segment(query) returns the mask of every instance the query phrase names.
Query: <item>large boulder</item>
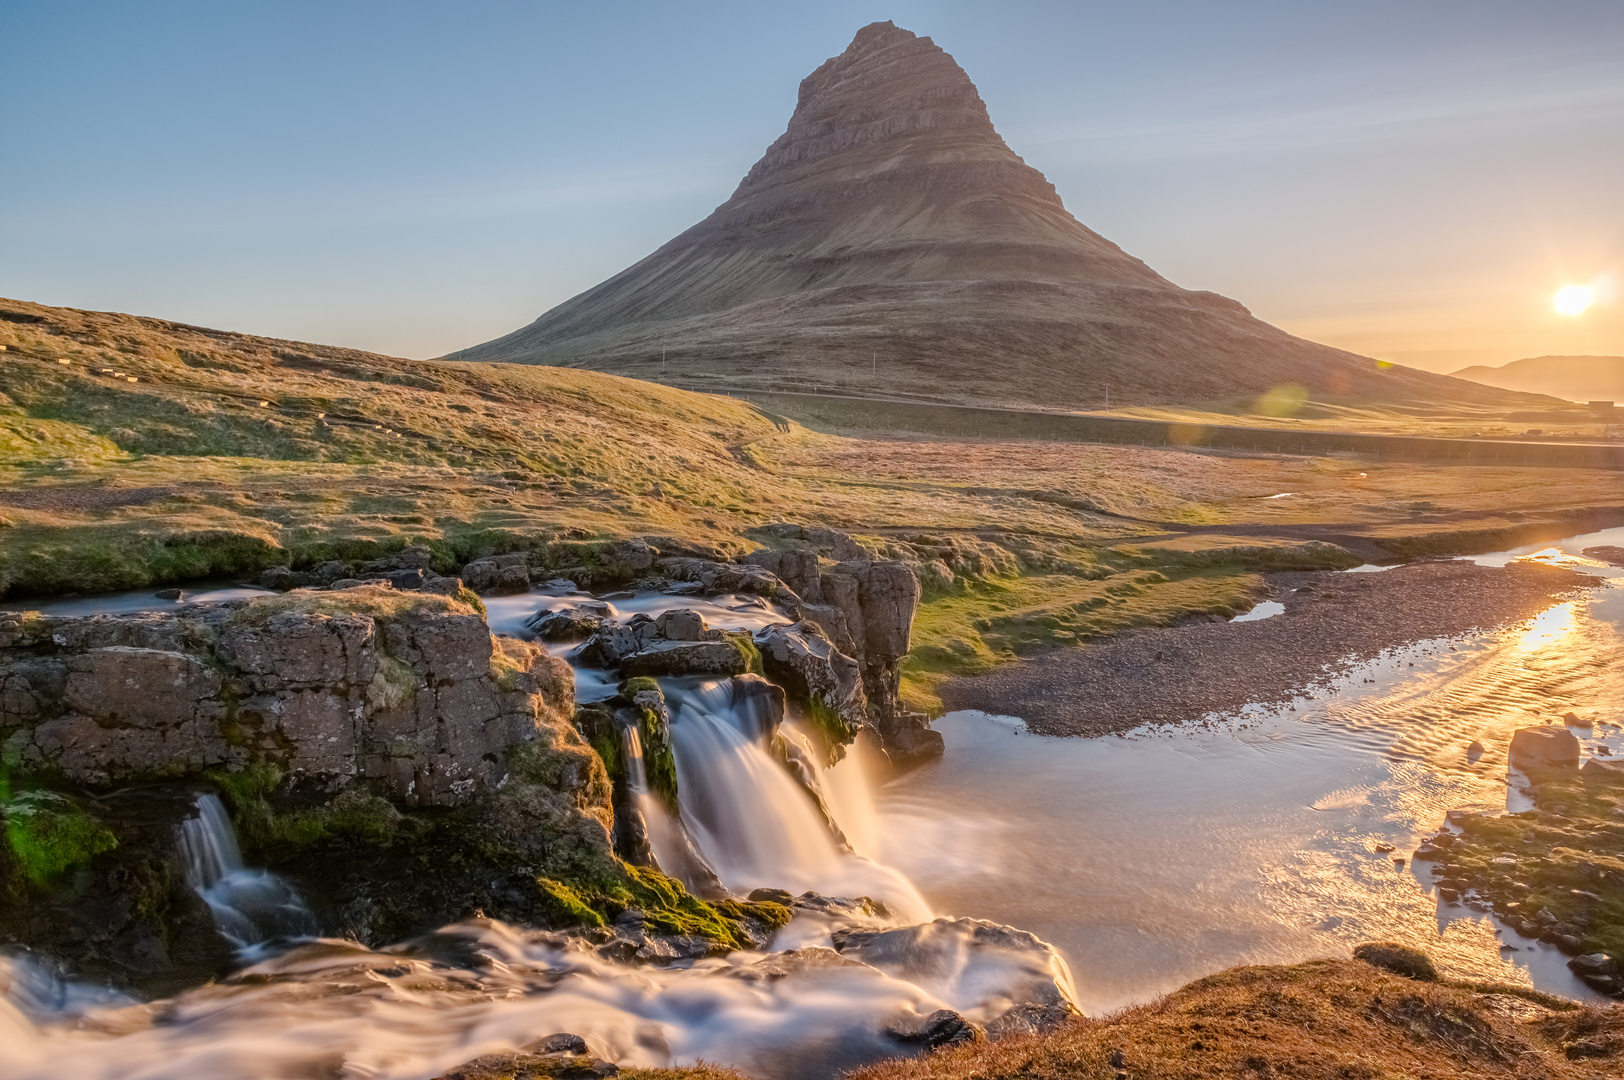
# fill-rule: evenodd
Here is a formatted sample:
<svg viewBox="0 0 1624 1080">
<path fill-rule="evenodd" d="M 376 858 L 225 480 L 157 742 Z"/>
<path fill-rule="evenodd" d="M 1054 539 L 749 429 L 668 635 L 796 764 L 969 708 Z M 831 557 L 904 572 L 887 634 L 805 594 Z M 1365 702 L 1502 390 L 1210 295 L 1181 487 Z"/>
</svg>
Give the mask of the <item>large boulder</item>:
<svg viewBox="0 0 1624 1080">
<path fill-rule="evenodd" d="M 1554 766 L 1578 767 L 1580 758 L 1580 745 L 1578 739 L 1564 727 L 1545 725 L 1536 727 L 1522 728 L 1515 731 L 1510 745 L 1509 758 L 1514 765 Z"/>
<path fill-rule="evenodd" d="M 625 677 L 649 676 L 654 677 L 691 675 L 726 676 L 743 674 L 751 668 L 752 655 L 736 641 L 726 639 L 717 641 L 653 641 L 641 651 L 621 659 L 619 669 Z"/>
<path fill-rule="evenodd" d="M 756 639 L 764 668 L 769 678 L 786 688 L 792 697 L 801 701 L 818 703 L 830 710 L 853 729 L 867 722 L 868 711 L 861 670 L 856 660 L 839 651 L 830 641 L 804 624 L 796 626 L 771 626 L 759 633 Z"/>
<path fill-rule="evenodd" d="M 524 554 L 516 553 L 473 560 L 463 567 L 461 577 L 465 585 L 477 593 L 494 595 L 521 593 L 530 590 L 531 580 Z"/>
</svg>

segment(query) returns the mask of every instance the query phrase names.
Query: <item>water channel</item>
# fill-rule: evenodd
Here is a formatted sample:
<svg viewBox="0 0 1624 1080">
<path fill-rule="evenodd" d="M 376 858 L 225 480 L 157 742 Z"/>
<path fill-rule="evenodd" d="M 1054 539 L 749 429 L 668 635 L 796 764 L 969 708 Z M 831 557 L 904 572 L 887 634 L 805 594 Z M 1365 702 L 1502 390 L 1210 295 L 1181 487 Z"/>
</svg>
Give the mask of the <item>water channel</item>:
<svg viewBox="0 0 1624 1080">
<path fill-rule="evenodd" d="M 782 774 L 728 715 L 714 686 L 682 690 L 672 731 L 686 800 L 682 817 L 728 885 L 779 884 L 837 895 L 863 887 L 915 922 L 932 914 L 987 919 L 1027 929 L 1055 945 L 1071 966 L 1076 1004 L 1092 1013 L 1147 999 L 1221 967 L 1342 954 L 1358 941 L 1391 937 L 1427 948 L 1448 974 L 1501 980 L 1588 998 L 1558 952 L 1500 926 L 1488 911 L 1440 900 L 1408 853 L 1455 808 L 1518 809 L 1525 805 L 1505 756 L 1512 729 L 1577 713 L 1586 753 L 1624 749 L 1624 571 L 1582 557 L 1585 546 L 1624 543 L 1623 529 L 1478 559 L 1487 566 L 1530 556 L 1608 578 L 1607 586 L 1559 603 L 1521 627 L 1397 648 L 1278 709 L 1251 708 L 1192 727 L 1088 740 L 1033 736 L 1018 718 L 956 712 L 939 720 L 947 755 L 872 791 L 857 753 L 820 778 L 832 813 L 857 854 L 807 840 L 820 825 Z M 753 953 L 665 969 L 621 967 L 497 922 L 462 926 L 432 943 L 376 951 L 320 939 L 264 958 L 242 978 L 148 1006 L 51 978 L 18 957 L 0 963 L 0 1072 L 9 1077 L 297 1076 L 327 1061 L 337 1075 L 421 1080 L 470 1058 L 561 1030 L 585 1035 L 595 1052 L 631 1065 L 720 1060 L 764 1077 L 819 1077 L 887 1051 L 873 1017 L 923 1014 L 943 1006 L 974 1014 L 1000 980 L 1025 977 L 1012 957 L 962 965 L 933 980 L 880 970 L 790 968 L 765 978 Z M 695 600 L 644 594 L 615 601 L 614 615 L 699 606 L 713 625 L 755 630 L 780 617 L 747 597 Z M 492 629 L 516 634 L 538 607 L 603 601 L 533 594 L 490 602 Z M 40 605 L 55 614 L 168 608 L 148 594 Z M 779 935 L 778 949 L 827 942 L 827 927 L 803 916 Z M 582 673 L 583 699 L 608 690 L 608 680 Z"/>
</svg>

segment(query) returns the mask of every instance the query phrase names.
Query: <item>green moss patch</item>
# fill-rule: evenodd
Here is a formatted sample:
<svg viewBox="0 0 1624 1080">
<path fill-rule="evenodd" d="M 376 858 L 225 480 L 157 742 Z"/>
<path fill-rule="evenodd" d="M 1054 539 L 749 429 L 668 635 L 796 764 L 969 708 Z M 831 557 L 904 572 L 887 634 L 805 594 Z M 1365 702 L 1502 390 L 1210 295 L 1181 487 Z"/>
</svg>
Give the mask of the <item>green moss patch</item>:
<svg viewBox="0 0 1624 1080">
<path fill-rule="evenodd" d="M 747 949 L 755 946 L 743 926 L 746 919 L 775 929 L 788 923 L 793 914 L 787 907 L 775 903 L 727 900 L 708 903 L 691 895 L 680 882 L 652 868 L 624 866 L 624 876 L 614 881 L 590 884 L 570 884 L 550 879 L 540 879 L 537 883 L 550 906 L 550 913 L 566 925 L 606 926 L 624 912 L 633 908 L 642 913 L 649 927 L 659 932 L 699 937 L 729 949 Z"/>
<path fill-rule="evenodd" d="M 1583 952 L 1604 952 L 1624 962 L 1624 776 L 1608 771 L 1546 768 L 1527 770 L 1536 804 L 1534 810 L 1495 817 L 1475 816 L 1463 819 L 1460 836 L 1452 841 L 1442 840 L 1434 876 L 1448 887 L 1470 887 L 1491 900 L 1500 916 L 1539 935 L 1577 930 Z"/>
<path fill-rule="evenodd" d="M 118 848 L 118 839 L 100 820 L 83 810 L 76 801 L 63 794 L 40 790 L 11 793 L 8 784 L 0 784 L 0 812 L 4 816 L 7 847 L 14 865 L 27 880 L 37 887 L 50 888 L 59 885 L 71 870 L 89 863 L 94 857 Z"/>
</svg>

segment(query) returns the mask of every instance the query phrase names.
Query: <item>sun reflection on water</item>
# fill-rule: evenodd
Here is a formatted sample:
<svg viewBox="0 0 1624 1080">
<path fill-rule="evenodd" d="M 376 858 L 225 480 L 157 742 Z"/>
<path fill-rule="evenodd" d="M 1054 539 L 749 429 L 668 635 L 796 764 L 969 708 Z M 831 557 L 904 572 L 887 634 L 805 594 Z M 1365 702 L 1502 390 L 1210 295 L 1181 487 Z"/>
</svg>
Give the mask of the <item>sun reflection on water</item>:
<svg viewBox="0 0 1624 1080">
<path fill-rule="evenodd" d="M 1581 601 L 1571 601 L 1555 606 L 1535 617 L 1517 642 L 1518 652 L 1526 653 L 1544 650 L 1565 642 L 1571 648 L 1578 629 L 1577 606 Z"/>
</svg>

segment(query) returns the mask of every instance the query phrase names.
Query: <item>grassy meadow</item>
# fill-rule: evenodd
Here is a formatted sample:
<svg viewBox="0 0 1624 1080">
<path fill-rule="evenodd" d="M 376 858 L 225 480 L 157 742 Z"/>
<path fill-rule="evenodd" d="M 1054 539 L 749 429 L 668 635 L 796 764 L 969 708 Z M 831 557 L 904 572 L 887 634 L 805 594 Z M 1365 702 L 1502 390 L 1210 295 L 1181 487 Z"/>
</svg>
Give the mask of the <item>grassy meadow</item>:
<svg viewBox="0 0 1624 1080">
<path fill-rule="evenodd" d="M 252 576 L 270 565 L 366 558 L 421 543 L 447 568 L 476 555 L 645 536 L 661 548 L 734 555 L 758 546 L 761 527 L 783 521 L 845 529 L 875 554 L 913 562 L 927 590 L 904 683 L 910 702 L 931 708 L 937 680 L 1134 627 L 1244 611 L 1261 592 L 1267 570 L 1343 566 L 1379 555 L 1434 554 L 1562 535 L 1624 503 L 1616 475 L 1593 470 L 1431 465 L 1010 439 L 975 439 L 804 426 L 740 400 L 573 369 L 416 361 L 131 317 L 0 300 L 0 596 L 13 605 L 31 597 L 137 588 L 208 578 Z"/>
</svg>

